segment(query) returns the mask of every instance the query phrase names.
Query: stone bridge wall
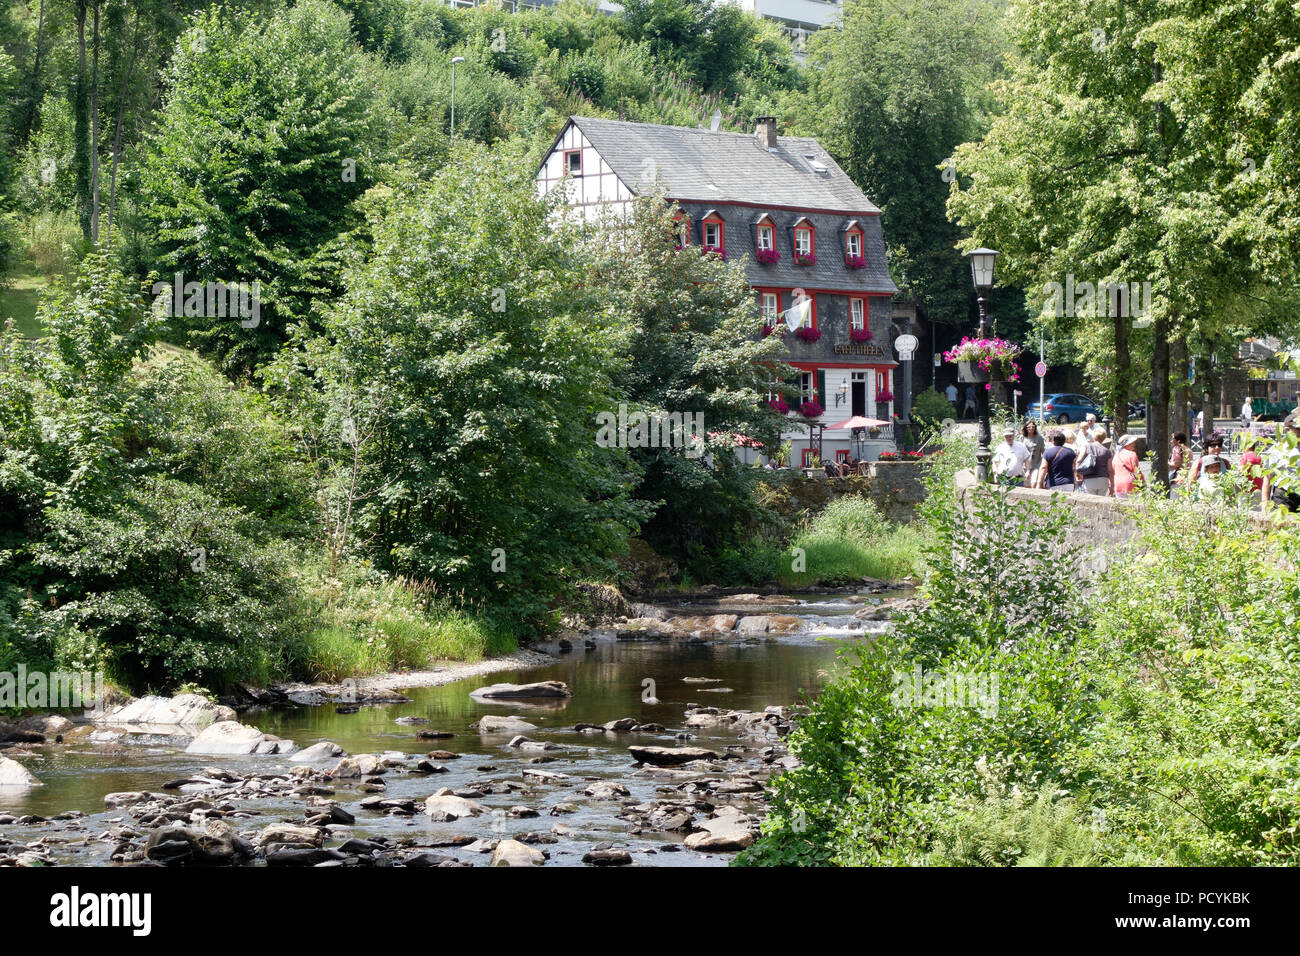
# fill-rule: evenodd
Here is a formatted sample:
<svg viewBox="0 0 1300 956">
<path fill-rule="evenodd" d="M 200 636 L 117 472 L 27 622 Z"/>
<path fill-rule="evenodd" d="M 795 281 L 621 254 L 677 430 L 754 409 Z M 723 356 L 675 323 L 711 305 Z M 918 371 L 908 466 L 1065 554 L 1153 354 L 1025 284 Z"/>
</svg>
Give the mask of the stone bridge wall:
<svg viewBox="0 0 1300 956">
<path fill-rule="evenodd" d="M 919 465 L 913 462 L 870 462 L 867 476 L 854 476 L 847 478 L 832 478 L 822 475 L 805 478 L 799 470 L 787 469 L 763 472 L 763 481 L 772 489 L 772 494 L 764 496 L 768 503 L 788 519 L 794 519 L 801 512 L 817 513 L 836 498 L 846 495 L 860 495 L 875 502 L 887 519 L 899 523 L 908 523 L 914 518 L 916 508 L 926 496 L 920 477 Z"/>
</svg>

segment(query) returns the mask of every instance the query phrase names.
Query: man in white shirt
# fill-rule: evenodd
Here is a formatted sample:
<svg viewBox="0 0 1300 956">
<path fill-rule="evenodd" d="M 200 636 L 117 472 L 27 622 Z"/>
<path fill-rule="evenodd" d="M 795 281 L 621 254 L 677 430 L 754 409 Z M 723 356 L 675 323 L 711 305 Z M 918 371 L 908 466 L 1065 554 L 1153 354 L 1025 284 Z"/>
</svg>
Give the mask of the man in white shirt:
<svg viewBox="0 0 1300 956">
<path fill-rule="evenodd" d="M 1248 395 L 1243 402 L 1241 409 L 1241 413 L 1242 423 L 1244 428 L 1249 428 L 1253 417 L 1253 408 L 1251 399 Z"/>
<path fill-rule="evenodd" d="M 947 401 L 955 407 L 958 395 L 958 391 L 955 385 L 950 383 L 945 390 Z"/>
<path fill-rule="evenodd" d="M 1031 453 L 1023 443 L 1016 441 L 1014 428 L 1008 428 L 1004 430 L 1004 441 L 997 447 L 992 460 L 993 472 L 999 483 L 1017 485 L 1023 482 L 1026 467 Z"/>
</svg>

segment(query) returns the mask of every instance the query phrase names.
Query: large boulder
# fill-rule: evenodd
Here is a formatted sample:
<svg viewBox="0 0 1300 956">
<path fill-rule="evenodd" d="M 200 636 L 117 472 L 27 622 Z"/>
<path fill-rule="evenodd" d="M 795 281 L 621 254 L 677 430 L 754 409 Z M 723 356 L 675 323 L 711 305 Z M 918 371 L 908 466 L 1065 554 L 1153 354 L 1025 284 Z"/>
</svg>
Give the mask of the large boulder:
<svg viewBox="0 0 1300 956">
<path fill-rule="evenodd" d="M 535 725 L 516 717 L 504 717 L 489 715 L 481 717 L 476 726 L 480 734 L 507 734 L 514 735 L 537 729 Z"/>
<path fill-rule="evenodd" d="M 792 633 L 798 630 L 802 625 L 801 620 L 795 616 L 774 614 L 749 616 L 741 618 L 736 626 L 736 631 L 741 634 L 761 634 L 765 633 L 782 634 Z"/>
<path fill-rule="evenodd" d="M 256 728 L 243 725 L 231 720 L 223 720 L 208 726 L 187 747 L 186 752 L 192 754 L 221 755 L 274 754 L 286 755 L 294 753 L 297 749 L 293 742 L 263 733 Z"/>
<path fill-rule="evenodd" d="M 46 738 L 43 732 L 21 728 L 0 721 L 0 743 L 44 743 Z"/>
<path fill-rule="evenodd" d="M 490 865 L 494 867 L 502 866 L 513 867 L 520 867 L 541 865 L 546 861 L 543 853 L 516 840 L 506 839 L 499 842 L 493 851 Z"/>
<path fill-rule="evenodd" d="M 738 808 L 731 806 L 723 806 L 717 810 L 713 818 L 698 822 L 699 830 L 687 836 L 684 842 L 688 848 L 703 851 L 737 851 L 754 844 L 755 835 L 750 818 L 744 815 Z"/>
<path fill-rule="evenodd" d="M 213 866 L 232 865 L 250 859 L 253 854 L 252 847 L 223 821 L 211 820 L 202 832 L 191 830 L 179 822 L 166 825 L 152 831 L 145 842 L 144 857 L 158 864 L 175 866 L 184 865 Z"/>
<path fill-rule="evenodd" d="M 28 788 L 42 785 L 40 781 L 20 763 L 7 757 L 0 756 L 0 788 Z"/>
<path fill-rule="evenodd" d="M 486 807 L 480 803 L 456 796 L 449 788 L 442 788 L 426 799 L 425 812 L 436 821 L 444 822 L 479 815 L 486 812 Z"/>
<path fill-rule="evenodd" d="M 318 848 L 322 846 L 324 831 L 320 828 L 299 826 L 288 824 L 273 824 L 261 832 L 257 838 L 257 846 L 264 848 L 275 845 L 302 848 Z"/>
<path fill-rule="evenodd" d="M 64 734 L 73 729 L 75 725 L 71 720 L 64 716 L 50 714 L 52 715 L 33 715 L 24 719 L 17 724 L 18 729 L 39 733 L 51 739 L 59 735 Z"/>
<path fill-rule="evenodd" d="M 567 698 L 572 696 L 572 691 L 565 683 L 553 680 L 526 684 L 499 683 L 479 688 L 470 693 L 472 697 L 487 699 L 528 699 L 535 698 L 550 699 Z"/>
<path fill-rule="evenodd" d="M 718 752 L 696 747 L 631 746 L 628 750 L 634 759 L 641 763 L 659 766 L 675 766 L 698 760 L 717 760 L 722 758 Z"/>
<path fill-rule="evenodd" d="M 232 708 L 214 703 L 197 694 L 183 694 L 172 698 L 148 696 L 133 700 L 123 705 L 108 708 L 94 719 L 97 723 L 128 727 L 139 732 L 162 734 L 201 730 L 217 723 L 235 721 L 236 715 Z"/>
</svg>

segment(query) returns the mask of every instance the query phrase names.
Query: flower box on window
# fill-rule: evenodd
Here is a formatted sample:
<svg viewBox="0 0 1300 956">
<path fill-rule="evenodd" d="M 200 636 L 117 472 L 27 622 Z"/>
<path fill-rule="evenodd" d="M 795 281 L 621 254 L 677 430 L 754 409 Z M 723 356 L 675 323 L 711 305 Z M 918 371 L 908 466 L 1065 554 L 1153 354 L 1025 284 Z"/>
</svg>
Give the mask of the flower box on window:
<svg viewBox="0 0 1300 956">
<path fill-rule="evenodd" d="M 810 342 L 816 342 L 820 340 L 822 334 L 819 328 L 808 326 L 802 326 L 795 331 L 796 337 L 803 341 Z"/>
<path fill-rule="evenodd" d="M 763 326 L 762 333 L 763 338 L 774 334 L 780 337 L 785 335 L 786 327 L 782 324 L 775 325 L 769 324 Z"/>
<path fill-rule="evenodd" d="M 774 264 L 780 260 L 780 252 L 774 249 L 759 249 L 756 254 L 756 259 L 759 264 Z"/>
<path fill-rule="evenodd" d="M 815 255 L 810 253 L 806 254 L 801 254 L 797 252 L 794 255 L 794 261 L 796 265 L 805 266 L 815 265 L 816 259 Z"/>
<path fill-rule="evenodd" d="M 824 408 L 816 400 L 810 400 L 803 403 L 799 409 L 800 414 L 809 419 L 819 418 L 824 412 Z"/>
<path fill-rule="evenodd" d="M 894 394 L 889 389 L 884 389 L 877 393 L 877 401 L 886 403 L 894 400 Z"/>
<path fill-rule="evenodd" d="M 864 328 L 856 328 L 850 330 L 850 339 L 854 342 L 866 342 L 872 340 L 873 334 L 870 329 Z"/>
<path fill-rule="evenodd" d="M 713 253 L 723 260 L 726 260 L 727 256 L 725 249 L 718 246 L 704 246 L 702 251 L 706 254 Z"/>
<path fill-rule="evenodd" d="M 861 255 L 850 255 L 846 255 L 846 267 L 850 269 L 861 269 L 866 267 L 866 259 Z"/>
<path fill-rule="evenodd" d="M 789 405 L 782 399 L 778 398 L 769 400 L 767 404 L 772 410 L 781 415 L 788 415 L 790 411 Z"/>
</svg>

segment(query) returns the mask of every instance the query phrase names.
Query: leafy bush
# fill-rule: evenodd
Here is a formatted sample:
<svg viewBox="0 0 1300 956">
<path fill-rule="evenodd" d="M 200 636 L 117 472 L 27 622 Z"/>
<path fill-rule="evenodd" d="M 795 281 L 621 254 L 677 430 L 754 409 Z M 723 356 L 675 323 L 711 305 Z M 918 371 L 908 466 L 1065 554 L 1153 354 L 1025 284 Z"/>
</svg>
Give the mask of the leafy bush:
<svg viewBox="0 0 1300 956">
<path fill-rule="evenodd" d="M 956 410 L 943 394 L 931 387 L 916 394 L 913 399 L 911 417 L 922 424 L 934 426 L 946 419 L 956 417 Z"/>
</svg>

